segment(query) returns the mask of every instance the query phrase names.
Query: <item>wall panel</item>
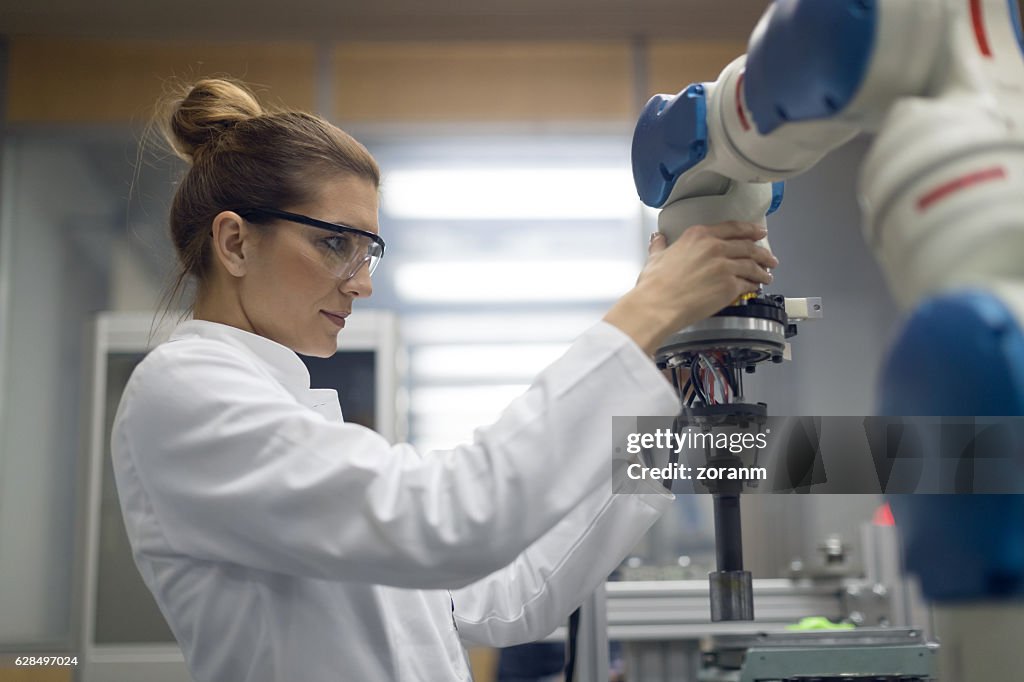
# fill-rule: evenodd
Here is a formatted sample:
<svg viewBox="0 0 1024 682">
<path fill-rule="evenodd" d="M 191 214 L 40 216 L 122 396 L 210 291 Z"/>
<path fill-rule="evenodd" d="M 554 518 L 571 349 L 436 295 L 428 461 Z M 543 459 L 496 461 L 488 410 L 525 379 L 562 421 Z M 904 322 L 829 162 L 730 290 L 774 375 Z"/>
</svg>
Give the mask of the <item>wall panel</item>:
<svg viewBox="0 0 1024 682">
<path fill-rule="evenodd" d="M 551 42 L 525 43 L 479 43 L 358 43 L 339 46 L 335 53 L 336 111 L 341 121 L 466 121 L 625 120 L 632 117 L 632 64 L 629 44 L 622 42 L 596 43 Z"/>
<path fill-rule="evenodd" d="M 709 81 L 715 80 L 723 67 L 737 57 L 746 52 L 746 43 L 738 41 L 698 41 L 674 42 L 654 41 L 647 47 L 647 74 L 646 93 L 648 97 L 657 93 L 677 93 L 692 82 Z"/>
<path fill-rule="evenodd" d="M 260 91 L 269 91 L 268 101 L 274 100 L 307 110 L 314 106 L 314 46 L 306 43 L 222 44 L 140 41 L 59 40 L 40 38 L 14 38 L 10 44 L 10 67 L 8 85 L 8 121 L 13 122 L 67 122 L 107 123 L 147 121 L 162 90 L 176 78 L 190 80 L 210 74 L 227 74 L 243 79 Z"/>
<path fill-rule="evenodd" d="M 154 103 L 173 79 L 193 80 L 201 75 L 230 74 L 251 83 L 265 100 L 311 111 L 326 100 L 334 106 L 331 113 L 343 123 L 388 122 L 572 122 L 630 121 L 643 102 L 636 101 L 656 92 L 676 92 L 692 81 L 714 79 L 723 66 L 746 49 L 740 41 L 655 41 L 639 49 L 640 70 L 635 68 L 637 53 L 626 41 L 534 41 L 362 42 L 335 44 L 325 72 L 317 63 L 317 46 L 312 42 L 230 43 L 199 43 L 128 40 L 64 40 L 22 37 L 10 39 L 7 116 L 12 123 L 115 123 L 148 121 Z"/>
</svg>

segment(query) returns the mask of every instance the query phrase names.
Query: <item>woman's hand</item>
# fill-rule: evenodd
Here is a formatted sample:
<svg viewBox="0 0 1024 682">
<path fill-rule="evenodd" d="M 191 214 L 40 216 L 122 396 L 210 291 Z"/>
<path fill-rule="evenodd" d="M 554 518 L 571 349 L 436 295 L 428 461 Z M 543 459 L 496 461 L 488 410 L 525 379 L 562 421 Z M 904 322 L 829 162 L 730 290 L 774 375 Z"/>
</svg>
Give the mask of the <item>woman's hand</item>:
<svg viewBox="0 0 1024 682">
<path fill-rule="evenodd" d="M 773 279 L 767 269 L 778 265 L 778 260 L 766 249 L 754 243 L 767 235 L 763 226 L 747 223 L 729 222 L 711 226 L 696 225 L 688 228 L 674 244 L 667 246 L 663 235 L 657 233 L 652 240 L 647 263 L 639 277 L 636 286 L 616 303 L 603 318 L 633 338 L 647 353 L 653 354 L 668 335 L 715 313 L 746 293 L 756 290 L 759 285 L 770 283 Z"/>
</svg>

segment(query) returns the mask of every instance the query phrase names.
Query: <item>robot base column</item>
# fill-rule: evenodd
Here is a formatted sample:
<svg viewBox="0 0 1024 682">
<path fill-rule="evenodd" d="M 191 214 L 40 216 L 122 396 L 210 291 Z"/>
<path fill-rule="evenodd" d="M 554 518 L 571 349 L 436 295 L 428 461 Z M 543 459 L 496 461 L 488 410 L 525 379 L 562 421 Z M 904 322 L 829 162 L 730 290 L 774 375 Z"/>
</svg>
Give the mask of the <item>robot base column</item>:
<svg viewBox="0 0 1024 682">
<path fill-rule="evenodd" d="M 752 577 L 750 572 L 743 570 L 740 494 L 715 494 L 714 499 L 717 571 L 709 574 L 711 616 L 712 622 L 731 621 L 749 621 L 754 619 Z"/>
</svg>

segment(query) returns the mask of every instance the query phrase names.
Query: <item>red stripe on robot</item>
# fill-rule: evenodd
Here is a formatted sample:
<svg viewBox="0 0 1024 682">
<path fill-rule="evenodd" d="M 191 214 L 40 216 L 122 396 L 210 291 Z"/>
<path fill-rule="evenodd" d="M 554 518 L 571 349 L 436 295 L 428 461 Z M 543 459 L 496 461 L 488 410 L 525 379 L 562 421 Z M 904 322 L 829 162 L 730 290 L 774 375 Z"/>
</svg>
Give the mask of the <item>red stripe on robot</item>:
<svg viewBox="0 0 1024 682">
<path fill-rule="evenodd" d="M 970 0 L 970 6 L 972 22 L 975 35 L 980 50 L 983 56 L 988 57 L 993 57 L 985 29 L 982 11 L 982 0 Z"/>
<path fill-rule="evenodd" d="M 742 85 L 744 80 L 745 72 L 741 72 L 737 80 L 735 99 L 737 112 L 741 126 L 744 131 L 750 131 L 750 126 L 744 111 L 742 92 Z"/>
<path fill-rule="evenodd" d="M 939 201 L 958 191 L 983 182 L 1006 178 L 1007 174 L 1003 167 L 993 167 L 962 176 L 939 186 L 923 195 L 917 202 L 918 211 L 923 211 Z"/>
</svg>

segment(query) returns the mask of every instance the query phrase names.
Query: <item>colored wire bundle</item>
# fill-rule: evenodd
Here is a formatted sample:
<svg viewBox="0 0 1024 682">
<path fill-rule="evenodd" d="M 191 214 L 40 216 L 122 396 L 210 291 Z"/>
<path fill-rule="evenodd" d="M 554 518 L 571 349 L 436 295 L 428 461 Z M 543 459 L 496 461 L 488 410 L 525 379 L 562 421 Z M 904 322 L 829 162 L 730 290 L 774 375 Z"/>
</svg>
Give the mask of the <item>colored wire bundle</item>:
<svg viewBox="0 0 1024 682">
<path fill-rule="evenodd" d="M 701 353 L 694 356 L 689 364 L 686 382 L 681 384 L 681 373 L 687 370 L 687 366 L 673 367 L 671 374 L 674 387 L 687 407 L 727 404 L 742 396 L 742 387 L 728 353 L 720 351 L 707 354 Z"/>
</svg>

